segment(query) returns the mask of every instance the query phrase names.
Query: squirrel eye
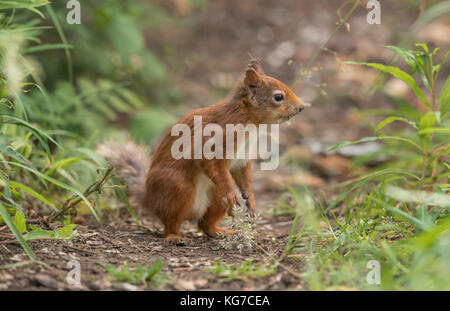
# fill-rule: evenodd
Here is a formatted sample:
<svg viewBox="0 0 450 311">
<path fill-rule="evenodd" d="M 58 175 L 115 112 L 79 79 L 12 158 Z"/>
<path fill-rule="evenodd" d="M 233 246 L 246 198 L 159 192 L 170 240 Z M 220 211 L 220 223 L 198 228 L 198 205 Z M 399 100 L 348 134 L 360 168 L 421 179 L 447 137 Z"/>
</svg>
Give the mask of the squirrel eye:
<svg viewBox="0 0 450 311">
<path fill-rule="evenodd" d="M 284 100 L 284 96 L 281 94 L 275 94 L 274 97 L 275 101 L 279 102 L 283 100 Z"/>
</svg>

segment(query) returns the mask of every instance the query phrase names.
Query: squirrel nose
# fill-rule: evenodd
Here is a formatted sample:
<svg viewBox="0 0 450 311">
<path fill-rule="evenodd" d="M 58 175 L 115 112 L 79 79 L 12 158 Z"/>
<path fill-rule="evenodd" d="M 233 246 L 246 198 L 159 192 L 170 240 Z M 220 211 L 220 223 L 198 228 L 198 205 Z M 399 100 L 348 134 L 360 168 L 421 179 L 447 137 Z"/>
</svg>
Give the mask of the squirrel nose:
<svg viewBox="0 0 450 311">
<path fill-rule="evenodd" d="M 299 108 L 299 112 L 303 111 L 306 107 L 310 107 L 312 105 L 308 103 L 301 102 L 301 104 Z"/>
</svg>

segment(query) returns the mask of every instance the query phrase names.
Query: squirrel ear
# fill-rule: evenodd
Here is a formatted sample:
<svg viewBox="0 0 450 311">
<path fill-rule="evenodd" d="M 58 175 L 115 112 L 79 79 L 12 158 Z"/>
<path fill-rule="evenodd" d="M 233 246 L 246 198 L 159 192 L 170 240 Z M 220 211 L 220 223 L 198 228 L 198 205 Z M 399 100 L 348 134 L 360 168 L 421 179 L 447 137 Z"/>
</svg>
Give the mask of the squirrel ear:
<svg viewBox="0 0 450 311">
<path fill-rule="evenodd" d="M 249 64 L 249 67 L 254 68 L 257 73 L 261 75 L 265 75 L 265 73 L 260 62 L 256 59 L 252 57 Z"/>
<path fill-rule="evenodd" d="M 246 85 L 252 87 L 256 87 L 260 84 L 261 80 L 257 72 L 249 64 L 249 67 L 247 68 L 244 81 Z"/>
</svg>

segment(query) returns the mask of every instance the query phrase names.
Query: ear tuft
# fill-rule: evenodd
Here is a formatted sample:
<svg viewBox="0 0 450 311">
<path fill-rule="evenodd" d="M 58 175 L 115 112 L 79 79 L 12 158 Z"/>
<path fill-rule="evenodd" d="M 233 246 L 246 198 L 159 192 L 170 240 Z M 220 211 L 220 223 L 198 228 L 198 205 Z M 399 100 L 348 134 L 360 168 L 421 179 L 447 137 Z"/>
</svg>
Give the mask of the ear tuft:
<svg viewBox="0 0 450 311">
<path fill-rule="evenodd" d="M 251 56 L 250 63 L 249 62 L 249 67 L 254 68 L 257 73 L 261 75 L 265 75 L 265 73 L 260 62 L 258 60 Z"/>
<path fill-rule="evenodd" d="M 246 85 L 252 87 L 256 87 L 260 84 L 261 80 L 258 74 L 253 67 L 249 65 L 246 71 L 245 77 L 244 81 Z"/>
</svg>

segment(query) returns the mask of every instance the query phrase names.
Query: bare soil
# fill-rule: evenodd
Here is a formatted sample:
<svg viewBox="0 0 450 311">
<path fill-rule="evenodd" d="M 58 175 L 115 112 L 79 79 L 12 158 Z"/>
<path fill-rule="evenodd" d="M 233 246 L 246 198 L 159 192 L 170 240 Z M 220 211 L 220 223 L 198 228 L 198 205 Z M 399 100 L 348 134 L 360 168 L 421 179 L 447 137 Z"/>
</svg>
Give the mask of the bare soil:
<svg viewBox="0 0 450 311">
<path fill-rule="evenodd" d="M 5 290 L 73 290 L 154 289 L 150 286 L 139 287 L 112 281 L 104 268 L 106 264 L 114 264 L 117 268 L 126 261 L 133 267 L 136 263 L 149 266 L 158 258 L 164 259 L 165 265 L 164 272 L 170 271 L 171 284 L 159 289 L 192 290 L 200 289 L 211 290 L 282 290 L 288 288 L 297 288 L 302 285 L 297 279 L 282 269 L 277 273 L 256 280 L 224 282 L 214 274 L 204 271 L 212 266 L 213 262 L 219 259 L 229 264 L 234 264 L 252 257 L 255 264 L 270 262 L 270 258 L 261 252 L 257 251 L 239 253 L 237 250 L 224 250 L 216 240 L 199 233 L 193 225 L 186 224 L 184 230 L 185 236 L 193 240 L 186 246 L 164 245 L 161 231 L 150 226 L 143 229 L 137 226 L 132 219 L 111 220 L 109 224 L 101 227 L 94 225 L 78 226 L 79 235 L 71 240 L 44 240 L 30 241 L 30 245 L 39 260 L 46 263 L 49 267 L 30 262 L 26 265 L 6 270 L 0 271 L 0 289 Z M 261 232 L 257 240 L 258 244 L 275 256 L 281 253 L 286 242 L 290 228 L 289 218 L 283 217 L 278 219 L 264 219 L 260 225 Z M 26 262 L 27 258 L 20 246 L 15 242 L 0 241 L 0 259 L 2 263 L 11 263 Z M 66 281 L 66 277 L 71 268 L 66 265 L 74 259 L 80 262 L 81 270 L 81 286 L 71 286 Z M 284 265 L 289 265 L 294 271 L 300 267 L 289 259 L 284 261 Z"/>
</svg>

